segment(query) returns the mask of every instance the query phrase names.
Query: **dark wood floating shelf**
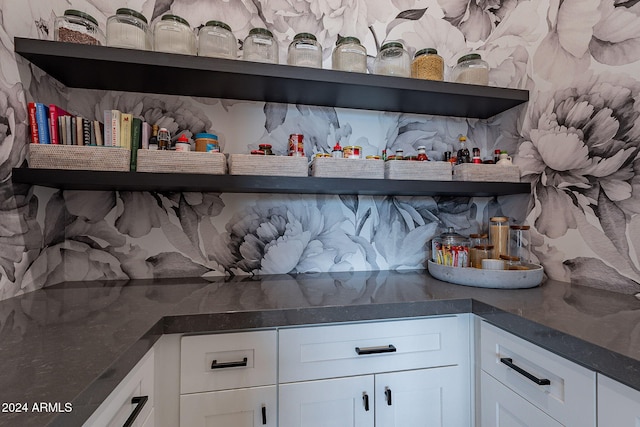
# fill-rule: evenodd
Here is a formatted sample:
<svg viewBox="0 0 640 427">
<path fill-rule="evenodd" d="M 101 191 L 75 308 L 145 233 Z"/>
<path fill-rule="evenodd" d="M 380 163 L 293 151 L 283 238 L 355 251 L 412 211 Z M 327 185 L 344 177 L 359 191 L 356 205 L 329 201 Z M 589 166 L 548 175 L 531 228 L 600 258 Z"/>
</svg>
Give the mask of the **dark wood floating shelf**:
<svg viewBox="0 0 640 427">
<path fill-rule="evenodd" d="M 264 193 L 358 195 L 429 196 L 491 196 L 530 193 L 530 183 L 435 181 L 362 179 L 268 176 L 212 175 L 173 173 L 154 173 L 74 170 L 13 168 L 13 182 L 70 190 L 103 190 L 176 192 L 181 191 L 244 193 Z"/>
<path fill-rule="evenodd" d="M 78 44 L 21 38 L 15 38 L 15 52 L 19 54 L 68 87 L 233 99 L 399 112 L 486 119 L 528 101 L 529 93 L 523 90 L 385 76 L 232 60 Z"/>
</svg>

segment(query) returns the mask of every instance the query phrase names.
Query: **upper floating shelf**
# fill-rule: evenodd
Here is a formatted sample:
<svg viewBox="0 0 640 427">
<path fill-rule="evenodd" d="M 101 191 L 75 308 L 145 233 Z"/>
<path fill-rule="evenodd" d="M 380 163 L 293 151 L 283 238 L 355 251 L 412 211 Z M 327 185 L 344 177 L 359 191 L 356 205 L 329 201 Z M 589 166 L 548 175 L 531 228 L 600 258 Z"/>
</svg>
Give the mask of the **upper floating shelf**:
<svg viewBox="0 0 640 427">
<path fill-rule="evenodd" d="M 137 50 L 20 38 L 15 38 L 15 52 L 19 54 L 68 87 L 178 95 L 362 109 L 486 119 L 528 101 L 529 93 L 523 90 L 414 79 L 280 65 Z"/>
<path fill-rule="evenodd" d="M 170 192 L 187 191 L 206 192 L 254 193 L 309 194 L 419 196 L 458 196 L 462 197 L 485 196 L 494 196 L 530 193 L 530 183 L 484 182 L 435 181 L 372 179 L 358 179 L 272 176 L 220 175 L 186 174 L 182 173 L 156 173 L 46 169 L 14 168 L 12 177 L 13 183 L 22 183 L 69 190 L 117 191 L 147 191 Z"/>
</svg>

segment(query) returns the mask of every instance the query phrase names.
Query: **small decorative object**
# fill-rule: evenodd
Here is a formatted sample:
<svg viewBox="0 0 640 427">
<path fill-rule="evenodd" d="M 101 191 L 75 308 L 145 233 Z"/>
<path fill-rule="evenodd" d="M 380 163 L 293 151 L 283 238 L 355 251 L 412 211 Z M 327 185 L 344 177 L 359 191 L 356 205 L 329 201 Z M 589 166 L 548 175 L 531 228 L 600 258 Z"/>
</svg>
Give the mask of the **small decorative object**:
<svg viewBox="0 0 640 427">
<path fill-rule="evenodd" d="M 457 65 L 454 68 L 452 77 L 452 81 L 459 83 L 463 83 L 481 85 L 488 85 L 489 79 L 489 68 L 488 63 L 483 60 L 479 54 L 473 53 L 465 55 L 458 59 Z"/>
<path fill-rule="evenodd" d="M 77 10 L 69 9 L 64 11 L 64 15 L 56 18 L 54 24 L 54 40 L 57 41 L 83 44 L 94 45 L 105 45 L 105 37 L 103 33 L 99 28 L 97 20 L 90 15 Z"/>
<path fill-rule="evenodd" d="M 367 71 L 367 62 L 366 64 L 367 55 L 366 48 L 360 44 L 360 40 L 355 37 L 342 37 L 337 40 L 335 48 L 332 55 L 332 68 L 335 70 L 366 73 Z"/>
<path fill-rule="evenodd" d="M 296 157 L 305 157 L 304 144 L 304 140 L 303 142 L 304 136 L 301 134 L 290 134 L 288 141 L 288 155 Z"/>
<path fill-rule="evenodd" d="M 295 35 L 293 40 L 288 47 L 288 65 L 303 66 L 315 68 L 322 68 L 322 46 L 318 43 L 316 38 L 313 34 L 307 33 L 300 33 Z"/>
<path fill-rule="evenodd" d="M 195 135 L 195 141 L 196 151 L 201 152 L 220 152 L 220 149 L 217 135 L 208 133 L 199 133 Z"/>
<path fill-rule="evenodd" d="M 411 77 L 411 61 L 408 53 L 400 42 L 394 41 L 385 43 L 382 47 L 374 62 L 373 70 L 375 74 L 404 77 Z"/>
<path fill-rule="evenodd" d="M 184 18 L 175 15 L 167 14 L 162 16 L 161 20 L 157 22 L 154 27 L 153 37 L 154 41 L 154 50 L 162 52 L 195 55 L 196 53 L 196 37 L 189 24 Z"/>
<path fill-rule="evenodd" d="M 107 23 L 107 46 L 145 50 L 152 50 L 152 45 L 151 41 L 152 37 L 150 32 L 146 18 L 140 13 L 134 10 L 126 8 L 118 8 L 115 15 L 108 18 Z"/>
<path fill-rule="evenodd" d="M 272 32 L 264 28 L 252 28 L 245 39 L 243 45 L 243 59 L 249 61 L 278 64 L 278 46 L 277 42 L 273 36 Z"/>
<path fill-rule="evenodd" d="M 344 156 L 343 150 L 339 143 L 340 142 L 336 142 L 335 146 L 334 146 L 332 151 L 331 156 L 335 158 L 343 158 Z"/>
<path fill-rule="evenodd" d="M 220 21 L 212 20 L 206 23 L 199 31 L 198 36 L 198 56 L 214 57 L 230 59 L 237 59 L 237 41 L 232 32 L 230 27 L 225 23 Z"/>
<path fill-rule="evenodd" d="M 455 232 L 453 227 L 448 227 L 446 231 L 439 236 L 432 239 L 432 260 L 436 263 L 454 267 L 469 267 L 469 239 Z"/>
<path fill-rule="evenodd" d="M 444 61 L 442 57 L 437 54 L 437 50 L 432 48 L 420 49 L 415 55 L 411 67 L 411 77 L 416 78 L 430 80 L 442 81 L 444 77 Z"/>
<path fill-rule="evenodd" d="M 360 146 L 355 146 L 349 145 L 351 146 L 345 146 L 343 149 L 343 157 L 347 159 L 361 159 L 362 157 L 362 147 Z"/>
<path fill-rule="evenodd" d="M 501 152 L 499 158 L 499 160 L 495 163 L 498 165 L 512 165 L 512 158 L 505 152 Z"/>
</svg>

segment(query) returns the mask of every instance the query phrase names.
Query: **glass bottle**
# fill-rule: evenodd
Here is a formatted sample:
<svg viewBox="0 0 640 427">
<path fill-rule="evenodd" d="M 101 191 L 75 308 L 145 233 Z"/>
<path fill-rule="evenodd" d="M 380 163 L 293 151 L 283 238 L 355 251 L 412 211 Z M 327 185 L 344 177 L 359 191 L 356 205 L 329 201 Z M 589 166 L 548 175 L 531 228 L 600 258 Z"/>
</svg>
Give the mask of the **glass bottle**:
<svg viewBox="0 0 640 427">
<path fill-rule="evenodd" d="M 459 140 L 461 148 L 458 150 L 457 155 L 457 164 L 467 163 L 471 163 L 471 158 L 470 153 L 467 147 L 466 146 L 467 137 L 462 135 L 460 137 L 459 135 Z"/>
<path fill-rule="evenodd" d="M 475 84 L 480 85 L 488 85 L 489 79 L 489 67 L 488 63 L 481 59 L 479 54 L 472 53 L 465 55 L 458 59 L 457 64 L 454 68 L 452 75 L 452 81 L 459 83 Z"/>
<path fill-rule="evenodd" d="M 408 53 L 400 42 L 386 42 L 382 47 L 374 62 L 374 74 L 407 77 L 411 77 L 410 64 L 410 57 Z"/>
<path fill-rule="evenodd" d="M 334 146 L 331 154 L 333 158 L 343 158 L 343 150 L 339 142 L 336 142 L 335 146 Z"/>
<path fill-rule="evenodd" d="M 158 132 L 158 137 L 157 135 L 158 143 L 158 149 L 161 150 L 169 150 L 171 147 L 171 142 L 170 135 L 167 129 L 165 128 L 160 128 Z"/>
<path fill-rule="evenodd" d="M 249 61 L 278 64 L 278 46 L 277 42 L 274 38 L 272 32 L 264 28 L 253 28 L 245 39 L 243 45 L 243 59 Z"/>
<path fill-rule="evenodd" d="M 427 161 L 429 160 L 427 155 L 426 152 L 426 147 L 424 146 L 419 146 L 417 149 L 417 160 L 420 161 Z"/>
<path fill-rule="evenodd" d="M 167 14 L 162 16 L 161 20 L 155 23 L 153 35 L 155 51 L 192 55 L 196 55 L 196 37 L 187 20 L 175 15 Z"/>
<path fill-rule="evenodd" d="M 54 24 L 54 40 L 56 41 L 95 45 L 105 45 L 105 37 L 103 33 L 99 28 L 97 20 L 90 15 L 77 10 L 69 9 L 64 11 L 64 15 L 56 18 Z"/>
<path fill-rule="evenodd" d="M 158 150 L 158 134 L 159 126 L 155 123 L 152 127 L 152 134 L 150 138 L 149 137 L 148 148 L 150 150 Z"/>
<path fill-rule="evenodd" d="M 230 28 L 226 23 L 220 21 L 212 20 L 206 23 L 199 31 L 198 36 L 198 56 L 214 57 L 232 59 L 237 59 L 237 42 Z"/>
<path fill-rule="evenodd" d="M 366 73 L 367 71 L 367 55 L 366 48 L 360 44 L 360 40 L 355 37 L 345 37 L 337 39 L 336 46 L 332 54 L 332 68 L 335 70 Z"/>
<path fill-rule="evenodd" d="M 118 8 L 115 15 L 108 18 L 107 23 L 107 46 L 145 50 L 152 50 L 152 36 L 150 32 L 146 18 L 140 13 L 134 10 L 126 8 Z"/>
<path fill-rule="evenodd" d="M 432 48 L 426 48 L 418 51 L 414 56 L 414 58 L 411 64 L 411 77 L 416 78 L 430 80 L 442 81 L 444 77 L 444 61 L 442 57 L 437 54 L 437 50 Z"/>
<path fill-rule="evenodd" d="M 500 259 L 500 255 L 509 255 L 509 221 L 507 217 L 491 217 L 490 219 L 489 236 L 490 244 L 494 246 L 493 259 Z"/>
<path fill-rule="evenodd" d="M 288 65 L 303 66 L 315 68 L 322 68 L 322 46 L 318 43 L 316 38 L 313 34 L 307 33 L 300 33 L 295 35 L 293 40 L 288 47 Z"/>
</svg>

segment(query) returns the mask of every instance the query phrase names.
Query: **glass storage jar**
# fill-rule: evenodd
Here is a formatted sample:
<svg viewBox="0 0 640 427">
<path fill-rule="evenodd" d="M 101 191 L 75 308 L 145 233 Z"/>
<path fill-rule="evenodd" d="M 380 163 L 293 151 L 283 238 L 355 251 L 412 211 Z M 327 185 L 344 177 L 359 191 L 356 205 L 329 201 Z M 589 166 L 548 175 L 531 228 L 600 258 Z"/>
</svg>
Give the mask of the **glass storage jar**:
<svg viewBox="0 0 640 427">
<path fill-rule="evenodd" d="M 315 68 L 322 68 L 322 48 L 313 34 L 307 33 L 300 33 L 295 35 L 293 40 L 288 47 L 288 65 L 303 66 Z"/>
<path fill-rule="evenodd" d="M 410 77 L 411 73 L 410 68 L 410 57 L 408 53 L 400 42 L 386 42 L 382 47 L 374 62 L 374 74 L 406 77 Z"/>
<path fill-rule="evenodd" d="M 99 28 L 97 20 L 90 15 L 77 10 L 69 9 L 64 11 L 64 15 L 56 18 L 54 24 L 54 40 L 57 41 L 93 45 L 105 45 L 105 38 L 104 34 Z"/>
<path fill-rule="evenodd" d="M 469 267 L 469 240 L 465 237 L 455 232 L 453 227 L 448 227 L 447 231 L 432 240 L 432 261 L 439 264 L 456 267 Z"/>
<path fill-rule="evenodd" d="M 116 15 L 109 17 L 107 21 L 107 46 L 147 50 L 152 50 L 152 36 L 150 32 L 146 18 L 140 13 L 128 8 L 121 8 L 116 10 Z"/>
<path fill-rule="evenodd" d="M 196 55 L 196 39 L 195 34 L 190 27 L 188 21 L 176 15 L 167 14 L 162 16 L 161 20 L 155 23 L 153 34 L 154 46 L 154 51 L 183 54 Z"/>
<path fill-rule="evenodd" d="M 510 255 L 518 257 L 522 263 L 531 263 L 530 246 L 530 225 L 510 225 Z"/>
<path fill-rule="evenodd" d="M 437 54 L 437 50 L 432 48 L 426 48 L 418 51 L 414 56 L 411 66 L 411 77 L 416 78 L 430 80 L 442 81 L 444 77 L 444 61 L 442 57 Z"/>
<path fill-rule="evenodd" d="M 278 46 L 277 42 L 274 38 L 272 32 L 264 28 L 252 28 L 245 39 L 243 46 L 243 59 L 245 60 L 258 62 L 278 64 Z"/>
<path fill-rule="evenodd" d="M 459 83 L 475 84 L 480 85 L 488 85 L 489 79 L 489 66 L 487 62 L 481 59 L 481 55 L 472 53 L 465 55 L 458 59 L 457 64 L 454 68 L 452 76 L 452 81 Z"/>
<path fill-rule="evenodd" d="M 355 37 L 342 37 L 336 42 L 336 46 L 332 54 L 332 68 L 335 70 L 366 73 L 367 71 L 367 55 L 366 48 L 360 44 L 360 40 Z"/>
<path fill-rule="evenodd" d="M 490 244 L 494 246 L 493 259 L 500 259 L 500 255 L 509 255 L 509 233 L 510 229 L 509 225 L 509 221 L 507 217 L 491 217 L 490 219 L 489 236 Z"/>
<path fill-rule="evenodd" d="M 202 56 L 232 59 L 237 59 L 237 42 L 229 26 L 224 22 L 212 20 L 207 22 L 200 30 L 198 36 L 198 55 Z"/>
</svg>

